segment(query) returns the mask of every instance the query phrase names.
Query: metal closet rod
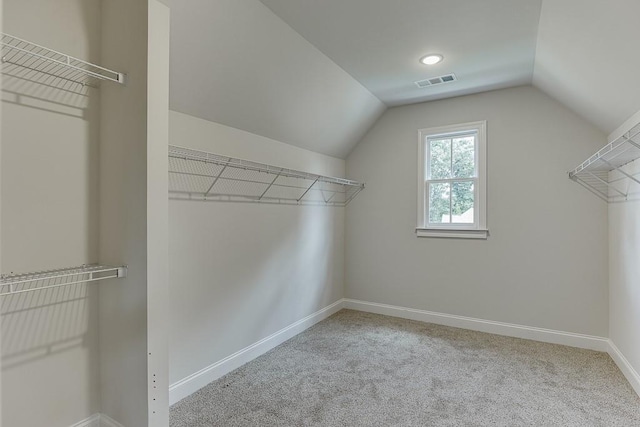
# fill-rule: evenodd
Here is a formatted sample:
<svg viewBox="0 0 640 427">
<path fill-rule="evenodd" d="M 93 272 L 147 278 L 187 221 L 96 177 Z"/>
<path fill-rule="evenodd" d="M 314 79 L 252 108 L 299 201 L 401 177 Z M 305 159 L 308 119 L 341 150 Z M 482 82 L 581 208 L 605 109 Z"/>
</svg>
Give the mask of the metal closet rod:
<svg viewBox="0 0 640 427">
<path fill-rule="evenodd" d="M 640 136 L 640 124 L 626 134 L 606 145 L 593 155 L 586 160 L 572 171 L 569 175 L 574 175 L 586 169 L 597 161 L 607 162 L 603 159 L 607 154 L 611 153 L 627 144 L 639 149 L 640 149 L 640 145 L 633 140 L 639 136 Z M 630 160 L 618 165 L 613 165 L 608 162 L 612 170 L 623 166 L 633 160 Z"/>
<path fill-rule="evenodd" d="M 8 295 L 66 286 L 115 278 L 123 278 L 127 276 L 127 266 L 110 266 L 91 264 L 77 267 L 65 268 L 27 273 L 15 274 L 4 274 L 0 276 L 0 296 L 4 295 Z"/>
<path fill-rule="evenodd" d="M 251 161 L 199 151 L 182 147 L 169 145 L 169 156 L 175 158 L 197 161 L 219 165 L 225 167 L 232 167 L 261 172 L 292 178 L 299 178 L 326 183 L 360 187 L 365 185 L 357 181 L 347 179 L 315 174 Z"/>
<path fill-rule="evenodd" d="M 640 122 L 626 133 L 605 146 L 569 173 L 569 177 L 583 186 L 607 202 L 611 202 L 618 199 L 627 200 L 629 196 L 629 187 L 624 191 L 615 185 L 620 179 L 612 180 L 609 176 L 609 172 L 616 171 L 631 182 L 640 185 L 640 179 L 634 174 L 629 173 L 622 168 L 626 165 L 640 158 L 640 144 L 634 140 L 640 136 Z M 618 193 L 617 197 L 609 192 Z"/>
<path fill-rule="evenodd" d="M 170 167 L 169 194 L 171 199 L 265 203 L 309 205 L 344 207 L 364 188 L 364 184 L 356 181 L 299 171 L 176 146 L 169 146 Z"/>
</svg>

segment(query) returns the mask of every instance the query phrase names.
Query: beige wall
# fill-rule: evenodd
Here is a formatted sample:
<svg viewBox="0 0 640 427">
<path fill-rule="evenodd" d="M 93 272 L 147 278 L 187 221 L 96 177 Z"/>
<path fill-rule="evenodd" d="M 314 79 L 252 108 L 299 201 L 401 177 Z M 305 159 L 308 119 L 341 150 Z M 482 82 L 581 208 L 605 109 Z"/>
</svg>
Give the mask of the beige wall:
<svg viewBox="0 0 640 427">
<path fill-rule="evenodd" d="M 169 200 L 170 347 L 170 381 L 174 383 L 200 370 L 342 298 L 343 284 L 344 208 Z M 344 176 L 344 161 L 287 145 L 279 142 L 179 113 L 170 112 L 170 144 L 177 145 L 315 173 Z"/>
<path fill-rule="evenodd" d="M 164 27 L 165 13 L 150 13 L 151 0 L 110 0 L 102 3 L 102 62 L 127 74 L 127 84 L 105 86 L 102 92 L 100 140 L 100 229 L 99 250 L 100 258 L 104 263 L 129 265 L 127 278 L 100 287 L 99 320 L 101 395 L 102 412 L 127 427 L 154 425 L 162 427 L 168 424 L 168 419 L 157 418 L 152 425 L 153 398 L 149 392 L 153 382 L 150 370 L 153 363 L 157 375 L 165 375 L 158 384 L 166 383 L 166 375 L 160 367 L 162 355 L 156 353 L 161 345 L 162 335 L 155 335 L 160 341 L 150 343 L 149 329 L 156 324 L 149 317 L 150 295 L 158 296 L 164 283 L 153 279 L 163 274 L 155 261 L 149 259 L 154 253 L 148 249 L 151 243 L 158 245 L 156 256 L 161 257 L 162 246 L 166 246 L 166 230 L 162 230 L 166 210 L 152 210 L 163 203 L 158 198 L 159 193 L 166 195 L 166 132 L 162 132 L 161 108 L 167 108 L 166 87 L 154 85 L 163 82 L 165 70 L 155 69 L 153 76 L 149 77 L 149 68 L 165 63 L 153 46 L 153 54 L 149 56 L 149 32 L 157 24 Z M 154 43 L 162 43 L 167 35 L 161 31 Z M 160 104 L 149 105 L 152 90 L 152 100 Z M 151 22 L 155 16 L 160 22 Z"/>
<path fill-rule="evenodd" d="M 147 341 L 148 365 L 147 369 L 148 409 L 149 425 L 156 427 L 169 427 L 168 336 L 168 281 L 168 167 L 169 65 L 170 11 L 168 7 L 156 0 L 149 0 L 148 52 L 147 129 L 147 265 L 148 278 L 147 295 Z"/>
<path fill-rule="evenodd" d="M 640 185 L 632 184 L 631 192 L 635 200 L 622 203 L 613 203 L 609 205 L 610 297 L 610 324 L 609 337 L 628 361 L 636 373 L 636 389 L 640 394 L 640 375 L 640 300 L 640 200 Z M 625 166 L 626 172 L 634 174 L 640 174 L 640 160 Z"/>
<path fill-rule="evenodd" d="M 2 363 L 0 358 L 0 427 L 2 427 L 3 422 L 2 421 L 2 372 L 1 367 Z M 2 241 L 2 200 L 1 193 L 2 179 L 2 175 L 0 172 L 0 242 Z M 0 0 L 0 34 L 3 30 L 3 0 Z M 2 158 L 1 154 L 2 150 L 2 133 L 0 130 L 0 168 L 2 163 Z M 0 272 L 2 271 L 2 246 L 0 243 Z M 1 341 L 2 335 L 1 330 L 2 326 L 2 316 L 0 316 L 0 350 L 1 348 Z M 0 129 L 2 125 L 2 103 L 0 103 Z M 2 88 L 2 79 L 0 79 L 0 91 Z"/>
<path fill-rule="evenodd" d="M 607 206 L 597 198 L 568 179 L 566 172 L 603 145 L 606 136 L 534 87 L 520 87 L 445 100 L 389 109 L 347 158 L 347 176 L 367 182 L 367 187 L 347 208 L 346 235 L 346 297 L 351 298 L 484 319 L 600 336 L 608 335 L 608 299 Z M 416 238 L 417 129 L 487 119 L 488 133 L 488 226 L 491 234 L 487 241 Z"/>
<path fill-rule="evenodd" d="M 32 82 L 33 76 L 28 71 L 4 67 L 2 98 L 2 232 L 2 272 L 21 272 L 73 266 L 97 261 L 97 170 L 99 90 L 65 90 Z M 2 421 L 5 426 L 18 427 L 45 426 L 66 427 L 99 411 L 97 320 L 97 289 L 92 285 L 78 285 L 69 287 L 2 298 Z M 8 33 L 87 60 L 98 61 L 100 56 L 100 2 L 96 0 L 8 0 L 4 2 L 4 30 Z"/>
<path fill-rule="evenodd" d="M 172 15 L 171 108 L 176 111 L 242 129 L 299 147 L 334 156 L 344 157 L 385 109 L 385 105 L 351 76 L 293 29 L 259 0 L 170 0 Z"/>
</svg>

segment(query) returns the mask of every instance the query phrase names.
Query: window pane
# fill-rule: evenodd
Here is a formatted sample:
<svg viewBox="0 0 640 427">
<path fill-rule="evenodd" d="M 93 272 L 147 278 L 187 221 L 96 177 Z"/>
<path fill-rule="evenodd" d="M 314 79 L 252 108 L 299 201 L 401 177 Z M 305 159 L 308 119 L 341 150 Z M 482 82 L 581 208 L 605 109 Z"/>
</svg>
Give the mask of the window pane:
<svg viewBox="0 0 640 427">
<path fill-rule="evenodd" d="M 446 139 L 442 140 L 429 140 L 430 148 L 430 157 L 429 161 L 430 171 L 430 177 L 426 177 L 429 179 L 446 179 L 451 178 L 451 139 Z"/>
<path fill-rule="evenodd" d="M 468 178 L 475 177 L 475 136 L 465 136 L 467 137 L 455 138 L 453 140 L 453 178 Z"/>
<path fill-rule="evenodd" d="M 450 223 L 450 183 L 431 183 L 429 186 L 429 223 Z"/>
<path fill-rule="evenodd" d="M 473 182 L 453 182 L 452 187 L 452 223 L 467 223 L 474 224 L 474 186 Z"/>
</svg>

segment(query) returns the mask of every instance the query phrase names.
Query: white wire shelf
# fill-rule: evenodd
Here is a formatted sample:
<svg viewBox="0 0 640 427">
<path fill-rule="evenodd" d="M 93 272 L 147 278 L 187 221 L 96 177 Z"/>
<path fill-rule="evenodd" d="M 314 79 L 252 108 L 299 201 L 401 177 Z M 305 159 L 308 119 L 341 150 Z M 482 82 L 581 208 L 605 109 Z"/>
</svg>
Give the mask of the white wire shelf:
<svg viewBox="0 0 640 427">
<path fill-rule="evenodd" d="M 627 200 L 639 190 L 640 180 L 640 173 L 624 167 L 640 157 L 640 123 L 617 139 L 608 144 L 569 173 L 569 177 L 580 184 L 605 201 L 610 202 L 619 202 Z"/>
<path fill-rule="evenodd" d="M 96 265 L 92 264 L 78 267 L 60 269 L 20 274 L 4 274 L 0 276 L 0 295 L 8 295 L 53 288 L 114 278 L 121 278 L 126 277 L 127 271 L 127 266 L 122 266 L 116 267 L 112 266 Z"/>
<path fill-rule="evenodd" d="M 17 74 L 40 83 L 53 84 L 60 87 L 64 84 L 97 87 L 100 81 L 105 80 L 117 83 L 123 84 L 125 80 L 124 74 L 93 64 L 4 33 L 0 33 L 2 37 L 1 42 L 1 51 L 3 67 L 3 72 L 13 75 Z"/>
<path fill-rule="evenodd" d="M 169 198 L 176 199 L 286 204 L 307 205 L 345 206 L 364 188 L 364 184 L 356 181 L 313 174 L 179 147 L 169 146 Z"/>
</svg>

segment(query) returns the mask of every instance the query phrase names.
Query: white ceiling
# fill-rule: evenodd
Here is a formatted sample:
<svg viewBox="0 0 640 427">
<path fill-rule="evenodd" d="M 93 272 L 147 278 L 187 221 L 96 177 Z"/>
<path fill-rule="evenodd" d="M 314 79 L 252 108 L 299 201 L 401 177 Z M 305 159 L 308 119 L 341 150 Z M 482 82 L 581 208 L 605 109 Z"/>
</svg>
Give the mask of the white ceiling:
<svg viewBox="0 0 640 427">
<path fill-rule="evenodd" d="M 389 106 L 400 105 L 531 83 L 532 77 L 541 0 L 317 0 L 260 0 L 281 18 Z M 414 85 L 415 81 L 450 73 L 456 73 L 458 82 L 421 89 Z M 442 54 L 446 57 L 442 63 L 428 67 L 417 62 L 422 55 L 433 52 Z"/>
<path fill-rule="evenodd" d="M 401 105 L 532 83 L 608 133 L 640 109 L 640 56 L 635 49 L 640 39 L 640 0 L 247 0 L 169 0 L 172 11 L 171 62 L 171 109 L 343 159 L 388 106 Z M 412 82 L 452 72 L 456 74 L 459 81 L 425 89 L 418 89 Z M 446 60 L 429 68 L 418 63 L 419 57 L 430 52 L 443 53 Z"/>
<path fill-rule="evenodd" d="M 640 8 L 640 0 L 545 0 L 541 15 L 533 84 L 590 121 L 607 134 L 612 132 L 628 118 L 640 110 Z"/>
<path fill-rule="evenodd" d="M 332 156 L 344 158 L 386 108 L 374 95 L 282 21 L 258 0 L 170 0 L 171 16 L 170 107 L 174 110 Z"/>
</svg>

